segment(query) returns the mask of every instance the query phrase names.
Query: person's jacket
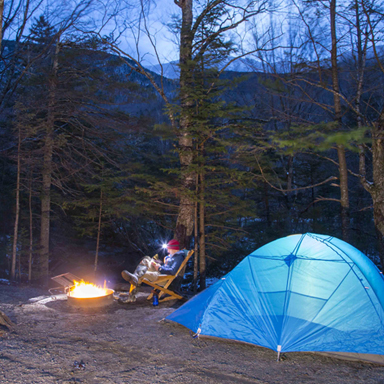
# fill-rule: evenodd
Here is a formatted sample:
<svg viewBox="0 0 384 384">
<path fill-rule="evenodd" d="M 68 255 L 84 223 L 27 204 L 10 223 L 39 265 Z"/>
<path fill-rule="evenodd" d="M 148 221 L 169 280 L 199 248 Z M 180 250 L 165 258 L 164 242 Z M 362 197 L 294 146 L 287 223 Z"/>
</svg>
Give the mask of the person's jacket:
<svg viewBox="0 0 384 384">
<path fill-rule="evenodd" d="M 173 275 L 175 275 L 180 267 L 180 266 L 184 260 L 185 256 L 185 251 L 181 250 L 170 256 L 167 256 L 167 264 L 165 264 L 159 267 L 158 271 L 162 274 Z"/>
</svg>

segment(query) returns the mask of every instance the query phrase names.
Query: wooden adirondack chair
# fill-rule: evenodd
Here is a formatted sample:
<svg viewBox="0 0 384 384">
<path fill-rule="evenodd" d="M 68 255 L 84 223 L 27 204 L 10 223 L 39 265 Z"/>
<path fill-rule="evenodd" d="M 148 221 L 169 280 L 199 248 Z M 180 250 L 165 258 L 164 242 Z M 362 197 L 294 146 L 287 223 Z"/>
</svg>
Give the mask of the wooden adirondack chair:
<svg viewBox="0 0 384 384">
<path fill-rule="evenodd" d="M 194 252 L 193 250 L 190 250 L 183 261 L 175 275 L 169 275 L 161 274 L 155 282 L 151 282 L 146 279 L 143 279 L 142 282 L 153 287 L 156 290 L 160 291 L 159 296 L 159 302 L 162 302 L 177 299 L 183 299 L 183 296 L 172 291 L 173 290 L 168 289 L 171 283 L 178 277 L 183 277 L 185 270 L 186 265 L 188 261 Z M 153 296 L 152 292 L 147 298 L 147 300 L 151 300 Z M 164 294 L 170 295 L 161 299 Z"/>
</svg>

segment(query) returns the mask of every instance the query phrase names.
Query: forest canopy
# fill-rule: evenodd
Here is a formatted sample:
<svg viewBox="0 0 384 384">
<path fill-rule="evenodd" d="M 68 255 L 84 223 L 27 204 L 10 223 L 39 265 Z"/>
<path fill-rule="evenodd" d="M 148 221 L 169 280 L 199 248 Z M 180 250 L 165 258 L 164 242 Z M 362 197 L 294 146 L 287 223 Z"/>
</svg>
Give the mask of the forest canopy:
<svg viewBox="0 0 384 384">
<path fill-rule="evenodd" d="M 205 289 L 206 277 L 225 274 L 249 253 L 265 243 L 290 234 L 312 232 L 338 237 L 357 247 L 382 268 L 384 264 L 384 8 L 381 1 L 254 1 L 191 0 L 133 1 L 82 1 L 54 2 L 48 7 L 40 0 L 20 0 L 9 4 L 0 0 L 1 31 L 0 100 L 0 215 L 0 278 L 47 284 L 48 278 L 80 263 L 97 272 L 113 265 L 118 269 L 131 258 L 158 253 L 163 242 L 176 237 L 183 247 L 194 250 L 193 288 Z M 74 254 L 69 245 L 76 243 L 85 249 L 81 255 Z M 162 5 L 171 11 L 164 15 Z"/>
</svg>

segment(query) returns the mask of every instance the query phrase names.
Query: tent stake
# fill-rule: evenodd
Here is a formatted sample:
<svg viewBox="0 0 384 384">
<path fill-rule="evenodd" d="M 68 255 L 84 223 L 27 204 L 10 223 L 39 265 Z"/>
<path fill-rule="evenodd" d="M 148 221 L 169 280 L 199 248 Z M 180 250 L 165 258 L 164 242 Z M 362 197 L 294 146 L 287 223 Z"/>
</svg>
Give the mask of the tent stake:
<svg viewBox="0 0 384 384">
<path fill-rule="evenodd" d="M 282 345 L 278 345 L 277 348 L 277 353 L 278 351 L 277 358 L 278 363 L 280 360 L 281 346 Z"/>
</svg>

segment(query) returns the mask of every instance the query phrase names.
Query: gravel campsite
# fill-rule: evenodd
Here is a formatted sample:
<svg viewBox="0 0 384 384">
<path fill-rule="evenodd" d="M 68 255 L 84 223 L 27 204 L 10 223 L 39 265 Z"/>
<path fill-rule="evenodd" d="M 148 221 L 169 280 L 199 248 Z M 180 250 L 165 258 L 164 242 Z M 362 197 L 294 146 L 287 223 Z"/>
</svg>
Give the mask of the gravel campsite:
<svg viewBox="0 0 384 384">
<path fill-rule="evenodd" d="M 211 0 L 0 0 L 0 384 L 384 384 L 384 0 L 325 1 Z"/>
<path fill-rule="evenodd" d="M 96 309 L 80 309 L 68 306 L 62 295 L 50 296 L 46 290 L 24 286 L 14 286 L 4 283 L 0 287 L 0 310 L 7 315 L 14 324 L 13 329 L 0 328 L 0 383 L 87 383 L 91 384 L 156 383 L 244 383 L 266 384 L 279 383 L 293 384 L 304 383 L 349 383 L 384 384 L 384 366 L 358 362 L 350 362 L 308 353 L 285 353 L 281 361 L 277 362 L 275 352 L 265 348 L 217 339 L 193 338 L 189 330 L 180 325 L 162 320 L 180 306 L 181 302 L 171 301 L 163 303 L 156 307 L 146 300 L 148 289 L 141 292 L 136 303 L 120 304 L 116 301 L 107 307 Z"/>
</svg>

